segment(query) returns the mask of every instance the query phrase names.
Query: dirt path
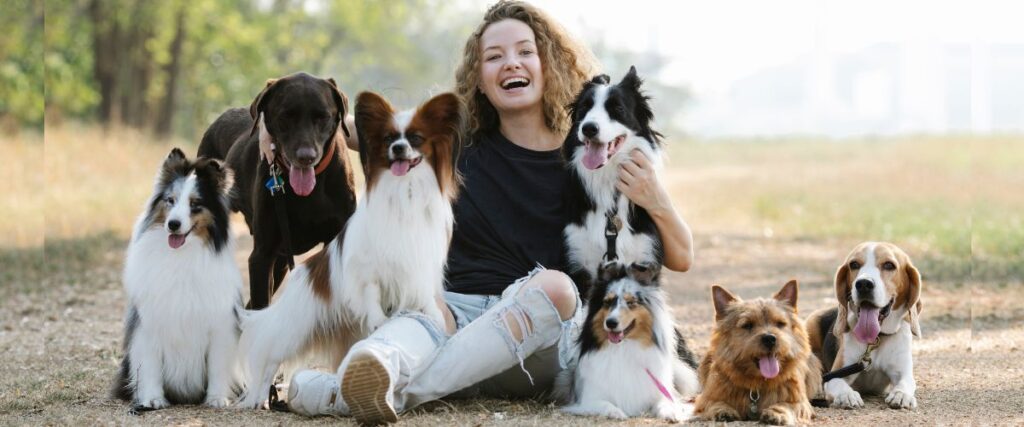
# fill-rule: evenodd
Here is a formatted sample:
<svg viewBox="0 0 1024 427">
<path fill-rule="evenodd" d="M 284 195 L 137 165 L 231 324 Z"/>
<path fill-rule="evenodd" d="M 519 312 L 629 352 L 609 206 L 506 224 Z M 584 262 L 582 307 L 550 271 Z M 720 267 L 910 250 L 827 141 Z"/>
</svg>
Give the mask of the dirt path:
<svg viewBox="0 0 1024 427">
<path fill-rule="evenodd" d="M 321 418 L 310 420 L 292 414 L 179 407 L 135 417 L 126 415 L 126 405 L 106 398 L 120 352 L 124 299 L 119 280 L 121 250 L 111 250 L 93 268 L 67 280 L 46 280 L 28 293 L 4 290 L 0 311 L 0 424 L 29 425 L 57 424 L 70 425 L 124 424 L 241 425 L 352 423 L 350 419 Z M 816 425 L 1024 425 L 1024 366 L 1020 363 L 1024 343 L 1024 293 L 1019 285 L 1004 287 L 989 285 L 957 287 L 953 284 L 925 282 L 923 338 L 914 344 L 919 409 L 913 411 L 888 410 L 881 397 L 869 397 L 862 410 L 819 409 Z M 801 281 L 800 310 L 805 314 L 832 303 L 832 272 L 853 242 L 794 241 L 718 234 L 696 236 L 697 261 L 693 270 L 684 274 L 668 273 L 665 284 L 685 334 L 698 353 L 706 352 L 712 316 L 708 285 L 719 282 L 744 297 L 768 296 L 792 276 Z M 402 425 L 577 425 L 612 424 L 608 420 L 570 417 L 559 414 L 554 406 L 539 403 L 473 400 L 432 403 L 402 418 Z M 244 238 L 238 250 L 239 265 L 244 265 L 248 244 Z M 653 420 L 636 420 L 630 424 L 647 424 Z"/>
</svg>

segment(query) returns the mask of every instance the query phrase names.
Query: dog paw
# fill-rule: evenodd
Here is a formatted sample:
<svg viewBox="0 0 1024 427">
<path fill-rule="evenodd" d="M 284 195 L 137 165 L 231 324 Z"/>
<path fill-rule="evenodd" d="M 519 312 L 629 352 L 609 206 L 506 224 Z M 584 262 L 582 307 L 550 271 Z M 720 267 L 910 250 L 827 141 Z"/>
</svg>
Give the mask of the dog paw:
<svg viewBox="0 0 1024 427">
<path fill-rule="evenodd" d="M 720 408 L 708 414 L 708 419 L 714 421 L 719 421 L 726 422 L 737 421 L 741 418 L 739 413 L 735 409 L 731 408 Z"/>
<path fill-rule="evenodd" d="M 796 425 L 796 419 L 792 411 L 788 410 L 787 408 L 775 406 L 766 409 L 762 414 L 760 418 L 760 421 L 766 424 L 779 425 Z"/>
<path fill-rule="evenodd" d="M 833 398 L 832 406 L 845 409 L 858 408 L 863 406 L 863 402 L 862 398 L 858 392 L 854 390 L 849 390 L 838 394 Z"/>
<path fill-rule="evenodd" d="M 266 409 L 266 399 L 261 400 L 256 396 L 247 393 L 247 394 L 241 397 L 237 403 L 235 403 L 234 408 L 243 409 Z"/>
<path fill-rule="evenodd" d="M 913 394 L 904 392 L 903 390 L 896 388 L 891 391 L 887 396 L 885 401 L 892 409 L 915 409 L 917 406 L 916 398 Z"/>
<path fill-rule="evenodd" d="M 140 403 L 136 406 L 142 407 L 140 409 L 150 410 L 154 410 L 163 409 L 169 407 L 170 405 L 169 401 L 163 397 L 156 397 L 154 398 L 140 399 Z"/>
<path fill-rule="evenodd" d="M 228 408 L 231 404 L 231 400 L 227 397 L 220 397 L 212 396 L 205 399 L 204 405 L 214 408 Z"/>
<path fill-rule="evenodd" d="M 683 413 L 677 405 L 673 404 L 660 404 L 655 409 L 655 415 L 656 417 L 667 421 L 671 423 L 678 423 L 684 419 Z"/>
</svg>

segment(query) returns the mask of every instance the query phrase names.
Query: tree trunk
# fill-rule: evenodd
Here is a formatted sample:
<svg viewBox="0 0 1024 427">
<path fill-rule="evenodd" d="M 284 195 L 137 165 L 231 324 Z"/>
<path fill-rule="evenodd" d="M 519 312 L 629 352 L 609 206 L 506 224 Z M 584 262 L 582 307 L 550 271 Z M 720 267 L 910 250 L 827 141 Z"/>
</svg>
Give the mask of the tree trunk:
<svg viewBox="0 0 1024 427">
<path fill-rule="evenodd" d="M 171 133 L 176 103 L 177 88 L 181 65 L 182 48 L 186 35 L 185 18 L 186 6 L 183 1 L 179 7 L 175 22 L 175 34 L 170 47 L 171 60 L 165 67 L 164 71 L 167 76 L 166 91 L 155 119 L 154 131 L 158 137 L 166 137 Z"/>
<path fill-rule="evenodd" d="M 119 26 L 114 16 L 103 5 L 105 0 L 93 0 L 89 6 L 89 12 L 93 27 L 94 78 L 99 86 L 100 100 L 98 111 L 98 120 L 107 127 L 115 116 L 115 111 L 117 80 L 116 76 L 119 47 L 115 42 L 119 37 Z"/>
</svg>

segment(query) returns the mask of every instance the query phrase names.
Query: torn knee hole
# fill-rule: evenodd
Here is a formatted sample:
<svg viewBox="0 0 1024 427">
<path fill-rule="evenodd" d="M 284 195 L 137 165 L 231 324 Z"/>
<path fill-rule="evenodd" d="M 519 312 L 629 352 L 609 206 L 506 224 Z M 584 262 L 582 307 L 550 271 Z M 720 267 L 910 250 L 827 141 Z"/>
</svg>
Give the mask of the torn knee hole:
<svg viewBox="0 0 1024 427">
<path fill-rule="evenodd" d="M 525 339 L 533 334 L 533 326 L 532 321 L 524 308 L 518 305 L 513 305 L 508 307 L 502 315 L 503 322 L 506 327 L 515 341 L 522 343 Z"/>
</svg>

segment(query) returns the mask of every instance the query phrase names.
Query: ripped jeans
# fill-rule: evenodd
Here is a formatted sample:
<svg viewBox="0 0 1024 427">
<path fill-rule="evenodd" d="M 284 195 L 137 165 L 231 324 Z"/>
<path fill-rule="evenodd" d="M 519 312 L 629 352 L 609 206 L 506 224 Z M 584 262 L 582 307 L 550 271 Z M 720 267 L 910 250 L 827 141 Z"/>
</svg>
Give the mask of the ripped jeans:
<svg viewBox="0 0 1024 427">
<path fill-rule="evenodd" d="M 435 399 L 450 396 L 461 398 L 483 396 L 505 398 L 527 398 L 544 396 L 551 390 L 556 376 L 569 363 L 574 343 L 585 315 L 581 308 L 581 300 L 577 293 L 575 314 L 571 319 L 563 321 L 557 309 L 541 288 L 530 288 L 519 294 L 524 285 L 544 268 L 538 267 L 509 286 L 501 296 L 473 295 L 446 293 L 445 300 L 456 319 L 457 331 L 442 344 L 409 380 L 408 385 L 398 392 L 397 409 L 403 411 Z M 516 340 L 510 331 L 510 316 L 523 334 L 523 340 Z"/>
</svg>

